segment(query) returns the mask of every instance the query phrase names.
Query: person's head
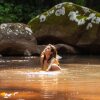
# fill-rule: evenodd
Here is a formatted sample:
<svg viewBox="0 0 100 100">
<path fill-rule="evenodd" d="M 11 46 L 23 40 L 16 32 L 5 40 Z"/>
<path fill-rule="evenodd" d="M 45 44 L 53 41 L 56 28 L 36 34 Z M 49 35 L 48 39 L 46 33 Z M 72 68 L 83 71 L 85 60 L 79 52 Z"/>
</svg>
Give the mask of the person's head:
<svg viewBox="0 0 100 100">
<path fill-rule="evenodd" d="M 44 51 L 43 51 L 45 56 L 48 55 L 49 57 L 48 61 L 49 59 L 50 61 L 53 57 L 56 58 L 57 52 L 56 47 L 50 44 L 49 44 L 45 47 Z M 46 59 L 45 57 L 44 59 Z"/>
</svg>

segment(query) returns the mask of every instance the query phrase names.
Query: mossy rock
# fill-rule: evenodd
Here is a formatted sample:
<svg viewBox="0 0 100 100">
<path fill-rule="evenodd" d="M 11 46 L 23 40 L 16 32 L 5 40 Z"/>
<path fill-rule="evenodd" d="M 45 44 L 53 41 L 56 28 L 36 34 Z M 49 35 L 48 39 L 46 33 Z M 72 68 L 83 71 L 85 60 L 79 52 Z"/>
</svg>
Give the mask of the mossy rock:
<svg viewBox="0 0 100 100">
<path fill-rule="evenodd" d="M 18 23 L 4 23 L 0 25 L 0 54 L 4 56 L 22 56 L 26 55 L 24 56 L 29 56 L 34 53 L 35 53 L 37 44 L 37 42 L 34 36 L 33 35 L 32 31 L 26 24 Z"/>
<path fill-rule="evenodd" d="M 97 12 L 91 9 L 81 6 L 75 4 L 70 2 L 63 2 L 65 3 L 61 3 L 57 5 L 56 5 L 49 10 L 34 18 L 31 21 L 30 20 L 28 24 L 32 30 L 34 35 L 36 38 L 39 44 L 54 43 L 63 43 L 78 47 L 85 47 L 93 45 L 96 46 L 100 45 L 100 34 L 99 36 L 100 30 L 100 13 Z"/>
</svg>

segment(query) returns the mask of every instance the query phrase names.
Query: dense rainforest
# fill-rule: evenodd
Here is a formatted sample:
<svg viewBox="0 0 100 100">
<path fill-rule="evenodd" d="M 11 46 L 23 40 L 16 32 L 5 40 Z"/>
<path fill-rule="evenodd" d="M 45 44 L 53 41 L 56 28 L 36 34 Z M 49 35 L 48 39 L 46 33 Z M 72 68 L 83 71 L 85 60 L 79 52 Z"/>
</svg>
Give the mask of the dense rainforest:
<svg viewBox="0 0 100 100">
<path fill-rule="evenodd" d="M 18 22 L 27 23 L 30 19 L 43 12 L 46 11 L 53 6 L 59 3 L 64 2 L 71 2 L 84 6 L 88 7 L 99 12 L 100 12 L 100 0 L 0 0 L 0 23 L 11 22 Z"/>
</svg>

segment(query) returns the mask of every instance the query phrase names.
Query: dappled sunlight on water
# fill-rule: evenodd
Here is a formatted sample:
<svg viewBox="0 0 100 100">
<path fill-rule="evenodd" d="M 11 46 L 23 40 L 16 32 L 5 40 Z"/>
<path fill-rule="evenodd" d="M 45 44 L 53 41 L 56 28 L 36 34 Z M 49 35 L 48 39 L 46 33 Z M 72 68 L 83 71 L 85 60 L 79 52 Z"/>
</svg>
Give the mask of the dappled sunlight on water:
<svg viewBox="0 0 100 100">
<path fill-rule="evenodd" d="M 40 100 L 100 100 L 100 65 L 98 64 L 84 64 L 68 63 L 66 64 L 61 64 L 62 68 L 62 70 L 60 71 L 47 72 L 41 71 L 41 69 L 39 67 L 35 68 L 25 68 L 1 69 L 0 72 L 0 100 Z"/>
</svg>

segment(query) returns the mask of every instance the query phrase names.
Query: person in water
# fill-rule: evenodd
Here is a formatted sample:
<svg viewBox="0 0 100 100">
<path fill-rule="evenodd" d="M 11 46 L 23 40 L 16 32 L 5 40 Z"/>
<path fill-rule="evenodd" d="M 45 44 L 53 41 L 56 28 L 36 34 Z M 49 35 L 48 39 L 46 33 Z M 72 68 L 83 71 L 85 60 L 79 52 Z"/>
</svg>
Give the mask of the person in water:
<svg viewBox="0 0 100 100">
<path fill-rule="evenodd" d="M 41 65 L 43 70 L 48 71 L 62 70 L 61 69 L 59 65 L 59 62 L 57 58 L 57 52 L 56 47 L 50 44 L 48 44 L 42 52 L 40 58 Z"/>
</svg>

